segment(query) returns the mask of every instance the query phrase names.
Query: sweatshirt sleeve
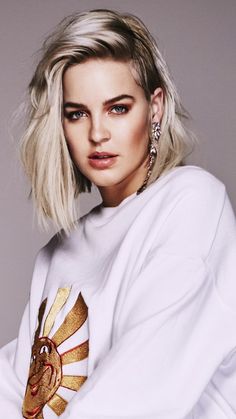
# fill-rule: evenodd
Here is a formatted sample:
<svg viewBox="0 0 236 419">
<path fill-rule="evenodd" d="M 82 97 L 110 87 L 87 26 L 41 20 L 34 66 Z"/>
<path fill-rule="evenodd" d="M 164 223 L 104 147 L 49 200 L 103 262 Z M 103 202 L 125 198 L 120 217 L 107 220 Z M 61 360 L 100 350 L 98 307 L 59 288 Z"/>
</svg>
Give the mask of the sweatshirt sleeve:
<svg viewBox="0 0 236 419">
<path fill-rule="evenodd" d="M 24 396 L 29 366 L 29 362 L 31 355 L 31 351 L 32 339 L 37 321 L 37 314 L 43 290 L 48 264 L 48 256 L 43 248 L 38 254 L 36 259 L 32 281 L 30 300 L 27 304 L 21 321 L 18 337 L 14 340 L 0 349 L 0 416 L 5 418 L 6 417 L 17 419 L 22 417 L 22 401 Z"/>
<path fill-rule="evenodd" d="M 61 419 L 119 419 L 123 418 L 162 419 L 215 419 L 236 418 L 236 404 L 235 400 L 236 378 L 236 301 L 235 262 L 236 237 L 235 220 L 227 195 L 225 195 L 218 215 L 215 219 L 215 230 L 205 259 L 195 253 L 192 257 L 188 251 L 184 252 L 174 246 L 158 246 L 151 251 L 148 258 L 139 275 L 130 283 L 118 319 L 114 324 L 114 335 L 110 351 L 98 364 L 94 371 L 71 401 Z M 212 226 L 210 217 L 208 225 Z"/>
</svg>

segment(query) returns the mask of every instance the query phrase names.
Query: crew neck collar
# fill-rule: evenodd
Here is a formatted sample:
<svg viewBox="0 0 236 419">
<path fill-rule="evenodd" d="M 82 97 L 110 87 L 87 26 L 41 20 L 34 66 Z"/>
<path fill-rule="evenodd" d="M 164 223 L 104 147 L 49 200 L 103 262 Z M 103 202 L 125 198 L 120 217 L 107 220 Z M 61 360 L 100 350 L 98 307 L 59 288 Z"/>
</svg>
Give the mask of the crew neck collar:
<svg viewBox="0 0 236 419">
<path fill-rule="evenodd" d="M 133 198 L 133 197 L 137 195 L 137 194 L 136 190 L 135 192 L 129 195 L 121 201 L 118 205 L 114 206 L 104 206 L 102 202 L 100 205 L 103 212 L 112 212 L 117 208 L 121 207 L 127 202 Z"/>
<path fill-rule="evenodd" d="M 167 181 L 169 177 L 173 175 L 174 172 L 181 170 L 182 166 L 176 166 L 178 167 L 171 168 L 168 172 L 163 174 L 155 181 L 148 186 L 143 192 L 138 195 L 136 191 L 124 199 L 117 206 L 111 207 L 106 207 L 101 203 L 94 208 L 87 214 L 86 219 L 88 222 L 92 222 L 94 224 L 98 227 L 104 225 L 111 220 L 128 206 L 129 208 L 133 201 L 137 202 L 145 200 L 148 195 L 153 193 L 153 188 L 158 188 L 164 182 L 162 181 Z M 185 168 L 190 166 L 184 166 Z"/>
<path fill-rule="evenodd" d="M 132 201 L 137 195 L 136 191 L 134 193 L 123 199 L 118 205 L 113 207 L 105 206 L 104 207 L 102 203 L 95 207 L 88 215 L 88 221 L 92 222 L 98 226 L 105 224 L 110 219 L 112 219 L 115 214 L 119 212 L 121 208 L 125 206 L 128 202 Z"/>
</svg>

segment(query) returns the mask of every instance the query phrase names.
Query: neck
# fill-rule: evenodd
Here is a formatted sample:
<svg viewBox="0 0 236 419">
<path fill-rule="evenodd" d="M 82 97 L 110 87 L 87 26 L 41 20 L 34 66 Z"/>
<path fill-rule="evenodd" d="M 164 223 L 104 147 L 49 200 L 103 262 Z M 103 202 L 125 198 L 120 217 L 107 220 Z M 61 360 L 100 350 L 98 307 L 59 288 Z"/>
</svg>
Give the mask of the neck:
<svg viewBox="0 0 236 419">
<path fill-rule="evenodd" d="M 115 207 L 119 205 L 123 200 L 135 192 L 135 190 L 124 190 L 124 188 L 119 185 L 117 187 L 117 184 L 115 188 L 110 187 L 108 188 L 102 187 L 104 188 L 99 188 L 100 193 L 102 198 L 102 202 L 104 207 Z"/>
</svg>

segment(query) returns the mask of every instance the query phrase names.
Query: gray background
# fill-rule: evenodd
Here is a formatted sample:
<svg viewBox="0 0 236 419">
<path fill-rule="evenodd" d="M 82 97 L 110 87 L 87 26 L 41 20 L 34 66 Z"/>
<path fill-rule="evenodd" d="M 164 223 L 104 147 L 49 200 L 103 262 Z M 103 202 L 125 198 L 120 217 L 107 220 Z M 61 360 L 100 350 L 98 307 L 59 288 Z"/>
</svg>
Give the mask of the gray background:
<svg viewBox="0 0 236 419">
<path fill-rule="evenodd" d="M 225 183 L 234 208 L 236 207 L 235 168 L 236 146 L 235 142 L 236 124 L 235 112 L 236 60 L 235 46 L 236 34 L 236 0 L 115 0 L 104 1 L 86 0 L 0 0 L 0 45 L 1 57 L 0 90 L 0 143 L 1 147 L 0 158 L 0 278 L 1 282 L 0 305 L 0 346 L 16 336 L 20 321 L 28 296 L 35 255 L 39 248 L 46 242 L 53 232 L 45 233 L 39 232 L 36 222 L 33 223 L 33 205 L 27 198 L 29 187 L 18 162 L 17 149 L 21 126 L 14 124 L 14 112 L 22 101 L 26 87 L 32 74 L 36 60 L 35 53 L 39 48 L 44 38 L 64 16 L 75 11 L 106 7 L 134 13 L 141 17 L 159 41 L 160 46 L 168 63 L 184 104 L 192 116 L 191 125 L 199 139 L 199 145 L 188 160 L 189 163 L 199 165 L 210 171 Z M 81 211 L 85 212 L 98 201 L 98 193 L 91 196 L 84 196 L 82 200 Z"/>
</svg>

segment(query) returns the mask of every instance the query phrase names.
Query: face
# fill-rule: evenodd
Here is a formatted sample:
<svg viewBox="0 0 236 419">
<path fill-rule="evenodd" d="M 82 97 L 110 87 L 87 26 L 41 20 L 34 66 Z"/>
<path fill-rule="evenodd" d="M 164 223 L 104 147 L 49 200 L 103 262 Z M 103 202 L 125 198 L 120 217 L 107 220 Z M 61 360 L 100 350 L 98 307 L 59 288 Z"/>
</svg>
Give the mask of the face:
<svg viewBox="0 0 236 419">
<path fill-rule="evenodd" d="M 82 173 L 100 189 L 103 199 L 107 192 L 118 197 L 123 194 L 128 195 L 136 191 L 142 184 L 146 176 L 148 159 L 149 129 L 150 131 L 152 106 L 146 99 L 143 89 L 136 83 L 130 62 L 119 62 L 108 59 L 90 59 L 84 63 L 78 64 L 67 69 L 63 79 L 63 94 L 64 110 L 63 125 L 65 135 L 72 159 Z"/>
<path fill-rule="evenodd" d="M 23 407 L 23 413 L 25 418 L 31 419 L 36 418 L 46 404 L 51 398 L 54 395 L 60 384 L 62 376 L 61 362 L 59 353 L 57 351 L 55 344 L 47 337 L 36 339 L 32 351 L 32 360 L 30 368 L 30 372 L 25 395 Z"/>
</svg>

